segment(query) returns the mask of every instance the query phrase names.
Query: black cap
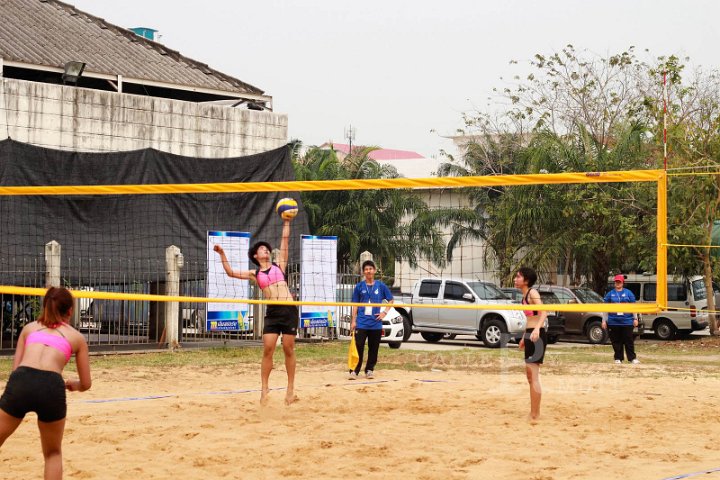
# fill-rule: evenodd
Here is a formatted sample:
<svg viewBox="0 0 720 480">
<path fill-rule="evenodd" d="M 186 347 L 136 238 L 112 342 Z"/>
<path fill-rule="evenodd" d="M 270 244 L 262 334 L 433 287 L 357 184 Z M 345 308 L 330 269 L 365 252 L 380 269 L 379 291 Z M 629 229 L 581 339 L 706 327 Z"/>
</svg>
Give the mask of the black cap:
<svg viewBox="0 0 720 480">
<path fill-rule="evenodd" d="M 255 257 L 259 248 L 264 245 L 272 253 L 272 246 L 267 242 L 263 241 L 259 241 L 252 246 L 248 252 L 248 256 L 251 262 L 258 266 L 259 266 L 259 263 Z"/>
</svg>

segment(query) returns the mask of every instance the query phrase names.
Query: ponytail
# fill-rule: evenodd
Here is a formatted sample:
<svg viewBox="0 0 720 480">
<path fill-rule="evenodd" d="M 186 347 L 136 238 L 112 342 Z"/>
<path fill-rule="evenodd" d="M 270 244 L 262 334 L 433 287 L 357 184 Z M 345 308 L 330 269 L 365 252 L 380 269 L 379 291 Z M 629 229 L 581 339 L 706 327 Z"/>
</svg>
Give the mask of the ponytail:
<svg viewBox="0 0 720 480">
<path fill-rule="evenodd" d="M 37 321 L 46 327 L 53 328 L 59 326 L 69 315 L 70 310 L 73 306 L 73 298 L 71 294 L 67 289 L 60 287 L 52 287 L 48 289 L 43 301 L 43 309 Z"/>
</svg>

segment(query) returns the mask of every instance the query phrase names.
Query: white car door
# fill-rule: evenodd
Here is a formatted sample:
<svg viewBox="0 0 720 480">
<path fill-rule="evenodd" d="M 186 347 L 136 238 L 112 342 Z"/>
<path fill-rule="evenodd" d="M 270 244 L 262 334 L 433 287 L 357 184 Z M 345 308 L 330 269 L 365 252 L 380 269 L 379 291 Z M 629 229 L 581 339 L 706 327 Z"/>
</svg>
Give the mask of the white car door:
<svg viewBox="0 0 720 480">
<path fill-rule="evenodd" d="M 419 326 L 435 327 L 438 323 L 438 308 L 426 308 L 425 305 L 435 305 L 441 300 L 438 298 L 441 288 L 441 280 L 430 279 L 422 280 L 415 298 L 413 298 L 413 303 L 418 307 L 413 307 L 412 311 L 413 321 L 414 325 Z"/>
<path fill-rule="evenodd" d="M 478 310 L 472 309 L 439 309 L 439 323 L 452 328 L 466 330 L 474 334 L 477 330 L 477 318 Z M 475 303 L 475 298 L 470 289 L 461 282 L 447 281 L 443 293 L 443 304 L 448 305 L 457 305 L 466 306 Z"/>
</svg>

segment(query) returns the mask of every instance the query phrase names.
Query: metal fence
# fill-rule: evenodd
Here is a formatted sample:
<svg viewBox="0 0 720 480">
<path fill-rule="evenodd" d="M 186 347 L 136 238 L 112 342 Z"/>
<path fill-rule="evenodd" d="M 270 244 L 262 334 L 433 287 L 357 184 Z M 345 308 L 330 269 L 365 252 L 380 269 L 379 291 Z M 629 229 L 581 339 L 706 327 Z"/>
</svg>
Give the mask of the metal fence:
<svg viewBox="0 0 720 480">
<path fill-rule="evenodd" d="M 165 346 L 166 311 L 169 307 L 169 302 L 130 300 L 111 300 L 78 298 L 72 325 L 85 335 L 90 346 L 95 350 L 111 350 L 135 346 L 142 348 Z M 145 260 L 62 258 L 60 280 L 62 286 L 75 290 L 123 293 L 166 294 L 166 260 Z M 230 344 L 240 341 L 261 340 L 265 305 L 250 305 L 250 329 L 245 331 L 211 331 L 207 324 L 207 302 L 180 302 L 178 310 L 178 339 L 181 344 Z M 41 297 L 0 294 L 0 335 L 1 349 L 6 353 L 15 348 L 18 336 L 23 326 L 37 317 L 41 308 Z M 16 278 L 22 279 L 22 287 L 45 287 L 46 258 L 38 257 L 3 262 L 3 270 L 11 269 Z M 207 297 L 206 275 L 207 265 L 205 261 L 185 264 L 180 274 L 179 295 L 184 296 Z M 302 338 L 316 338 L 333 339 L 349 334 L 351 307 L 337 307 L 336 326 L 301 329 L 298 335 Z M 361 277 L 349 266 L 338 268 L 336 301 L 351 302 L 352 290 Z M 299 264 L 288 265 L 288 283 L 291 291 L 297 297 L 301 291 Z M 258 288 L 252 283 L 250 297 L 256 299 L 261 296 Z"/>
</svg>

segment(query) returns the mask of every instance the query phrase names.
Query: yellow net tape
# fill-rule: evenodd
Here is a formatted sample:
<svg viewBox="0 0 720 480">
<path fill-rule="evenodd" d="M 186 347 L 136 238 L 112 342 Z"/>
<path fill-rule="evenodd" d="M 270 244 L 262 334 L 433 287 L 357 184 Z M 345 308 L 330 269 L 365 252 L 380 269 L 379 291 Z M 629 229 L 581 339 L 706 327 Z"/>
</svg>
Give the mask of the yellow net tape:
<svg viewBox="0 0 720 480">
<path fill-rule="evenodd" d="M 356 180 L 264 182 L 189 184 L 110 185 L 50 186 L 0 186 L 0 195 L 6 196 L 19 195 L 126 195 L 173 194 L 204 194 L 250 192 L 322 191 L 337 190 L 408 189 L 476 187 L 532 185 L 633 182 L 657 182 L 665 176 L 662 170 L 640 170 L 634 171 L 573 173 L 482 176 L 421 178 L 372 179 Z"/>
<path fill-rule="evenodd" d="M 483 176 L 381 179 L 348 180 L 186 184 L 48 186 L 0 186 L 0 196 L 35 195 L 138 195 L 161 194 L 207 194 L 241 192 L 274 192 L 389 189 L 414 189 L 566 184 L 657 182 L 657 285 L 666 285 L 667 272 L 667 173 L 662 170 L 635 170 L 625 171 L 543 174 Z M 369 305 L 338 302 L 279 301 L 175 296 L 84 291 L 72 291 L 76 298 L 85 298 L 139 301 L 244 303 L 251 304 L 368 306 Z M 617 304 L 548 304 L 532 306 L 535 310 L 568 312 L 608 312 L 617 311 Z M 657 304 L 629 304 L 622 309 L 630 313 L 658 313 L 667 303 L 667 292 L 665 288 L 658 288 Z M 44 296 L 46 289 L 9 286 L 0 286 L 0 292 L 21 295 Z M 413 305 L 397 303 L 394 305 L 419 308 L 478 309 L 476 305 Z M 484 304 L 481 309 L 510 310 L 525 310 L 524 306 L 516 304 Z"/>
<path fill-rule="evenodd" d="M 389 305 L 385 303 L 376 304 L 370 303 L 334 302 L 261 300 L 198 297 L 104 292 L 80 290 L 69 290 L 75 298 L 83 298 L 113 300 L 138 301 L 186 302 L 254 304 L 291 305 L 310 305 L 325 306 L 329 305 L 366 307 L 371 306 L 385 307 Z M 587 304 L 554 304 L 532 305 L 533 310 L 573 312 L 616 312 L 619 304 Z M 43 288 L 8 286 L 0 285 L 0 293 L 31 296 L 44 296 L 47 290 Z M 462 305 L 409 304 L 398 302 L 394 302 L 392 307 L 433 308 L 458 310 L 477 310 L 479 306 L 470 304 Z M 629 312 L 636 313 L 654 313 L 658 311 L 658 305 L 637 303 L 623 308 Z M 526 310 L 529 306 L 518 304 L 482 304 L 483 309 L 506 310 Z"/>
</svg>

